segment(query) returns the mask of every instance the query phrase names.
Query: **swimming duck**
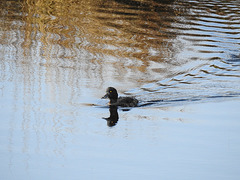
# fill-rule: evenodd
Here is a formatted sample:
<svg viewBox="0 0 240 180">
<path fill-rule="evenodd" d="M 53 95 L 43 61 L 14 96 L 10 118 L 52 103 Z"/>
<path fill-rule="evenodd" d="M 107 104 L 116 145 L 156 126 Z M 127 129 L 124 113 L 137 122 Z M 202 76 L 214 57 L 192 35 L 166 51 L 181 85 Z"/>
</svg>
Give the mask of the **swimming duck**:
<svg viewBox="0 0 240 180">
<path fill-rule="evenodd" d="M 115 106 L 130 107 L 136 107 L 138 103 L 138 100 L 132 97 L 118 97 L 118 94 L 116 89 L 112 87 L 108 87 L 106 91 L 106 95 L 102 97 L 103 99 L 108 98 L 110 99 L 109 105 Z"/>
</svg>

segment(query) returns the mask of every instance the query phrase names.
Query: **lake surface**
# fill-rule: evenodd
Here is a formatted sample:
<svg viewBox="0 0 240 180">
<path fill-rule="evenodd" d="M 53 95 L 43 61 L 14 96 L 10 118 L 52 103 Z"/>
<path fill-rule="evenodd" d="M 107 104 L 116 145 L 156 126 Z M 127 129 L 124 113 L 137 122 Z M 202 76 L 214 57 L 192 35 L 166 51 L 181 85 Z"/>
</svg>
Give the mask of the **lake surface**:
<svg viewBox="0 0 240 180">
<path fill-rule="evenodd" d="M 122 0 L 88 0 L 84 1 L 64 0 L 35 1 L 31 0 L 12 1 L 4 0 L 0 2 L 0 113 L 0 158 L 0 179 L 121 179 L 199 179 L 238 180 L 240 176 L 240 8 L 240 0 L 231 1 L 215 0 L 208 1 Z M 115 87 L 121 96 L 135 96 L 140 102 L 137 108 L 109 108 L 106 100 L 101 98 L 109 86 Z"/>
</svg>

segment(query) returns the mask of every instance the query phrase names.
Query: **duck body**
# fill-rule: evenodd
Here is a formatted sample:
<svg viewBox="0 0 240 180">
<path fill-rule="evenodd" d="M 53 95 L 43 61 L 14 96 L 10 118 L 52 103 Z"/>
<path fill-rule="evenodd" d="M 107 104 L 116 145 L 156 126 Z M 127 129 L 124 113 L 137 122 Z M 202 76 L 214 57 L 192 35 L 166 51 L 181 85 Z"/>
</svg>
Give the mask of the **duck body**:
<svg viewBox="0 0 240 180">
<path fill-rule="evenodd" d="M 130 107 L 136 107 L 138 104 L 138 100 L 136 98 L 132 97 L 118 97 L 118 94 L 116 89 L 112 87 L 108 87 L 106 91 L 106 95 L 101 98 L 109 98 L 110 100 L 109 105 L 113 106 Z"/>
<path fill-rule="evenodd" d="M 114 105 L 124 107 L 136 107 L 138 103 L 138 100 L 132 97 L 119 97 L 116 102 L 111 102 L 110 100 L 110 105 Z"/>
</svg>

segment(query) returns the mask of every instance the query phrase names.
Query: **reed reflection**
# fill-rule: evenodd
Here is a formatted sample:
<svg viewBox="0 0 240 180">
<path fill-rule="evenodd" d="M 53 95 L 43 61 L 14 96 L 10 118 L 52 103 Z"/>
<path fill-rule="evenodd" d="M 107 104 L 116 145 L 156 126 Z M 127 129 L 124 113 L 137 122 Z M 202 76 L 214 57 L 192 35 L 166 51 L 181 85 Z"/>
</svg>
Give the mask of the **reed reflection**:
<svg viewBox="0 0 240 180">
<path fill-rule="evenodd" d="M 166 48 L 170 46 L 169 40 L 175 38 L 176 34 L 167 32 L 173 22 L 177 13 L 172 6 L 167 6 L 165 1 L 105 1 L 100 0 L 94 1 L 90 0 L 85 2 L 68 1 L 64 0 L 60 2 L 53 1 L 41 1 L 27 0 L 19 3 L 19 9 L 15 13 L 22 17 L 22 24 L 20 28 L 22 32 L 24 39 L 22 46 L 26 51 L 32 47 L 35 43 L 34 41 L 40 40 L 42 44 L 40 48 L 43 56 L 50 57 L 55 56 L 68 57 L 74 57 L 78 56 L 77 49 L 82 48 L 94 54 L 107 55 L 126 58 L 135 58 L 143 62 L 140 70 L 144 70 L 148 64 L 148 60 L 159 61 L 159 56 L 165 56 L 164 54 L 168 52 Z M 67 48 L 71 50 L 71 54 L 65 53 L 58 53 L 62 47 Z M 174 1 L 167 1 L 170 4 Z M 61 47 L 55 46 L 60 45 Z"/>
<path fill-rule="evenodd" d="M 171 58 L 176 51 L 172 47 L 171 41 L 176 38 L 176 33 L 170 30 L 174 22 L 178 11 L 171 6 L 172 0 L 168 5 L 161 1 L 119 1 L 107 1 L 99 0 L 95 1 L 91 0 L 85 1 L 64 0 L 60 2 L 54 0 L 44 1 L 26 0 L 18 3 L 18 8 L 8 8 L 8 15 L 3 17 L 10 24 L 4 24 L 3 40 L 4 44 L 9 45 L 8 37 L 10 32 L 17 32 L 17 36 L 13 33 L 12 38 L 14 40 L 16 57 L 24 62 L 16 65 L 20 69 L 24 69 L 24 63 L 33 64 L 33 68 L 45 69 L 46 73 L 42 76 L 49 76 L 45 79 L 51 79 L 54 88 L 56 82 L 62 82 L 62 80 L 58 74 L 67 73 L 67 82 L 72 89 L 78 89 L 79 87 L 75 82 L 79 80 L 85 81 L 87 78 L 100 84 L 92 83 L 99 87 L 105 81 L 103 77 L 109 76 L 109 73 L 113 74 L 114 81 L 123 82 L 128 82 L 134 87 L 162 78 L 163 74 L 171 74 L 174 62 Z M 29 72 L 23 70 L 23 74 L 27 76 Z M 9 14 L 15 14 L 18 18 L 16 19 Z M 4 3 L 1 8 L 4 9 Z"/>
</svg>

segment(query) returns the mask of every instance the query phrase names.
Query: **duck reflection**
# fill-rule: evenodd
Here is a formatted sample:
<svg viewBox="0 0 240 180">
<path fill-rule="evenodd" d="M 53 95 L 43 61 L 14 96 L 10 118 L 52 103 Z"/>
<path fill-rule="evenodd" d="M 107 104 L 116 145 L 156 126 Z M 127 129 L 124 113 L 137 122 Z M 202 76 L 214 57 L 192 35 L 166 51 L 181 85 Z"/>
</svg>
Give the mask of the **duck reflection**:
<svg viewBox="0 0 240 180">
<path fill-rule="evenodd" d="M 110 127 L 112 127 L 116 125 L 118 121 L 119 118 L 117 109 L 119 108 L 116 106 L 114 106 L 110 105 L 109 108 L 110 116 L 107 118 L 102 118 L 106 120 L 107 120 L 107 125 Z"/>
</svg>

